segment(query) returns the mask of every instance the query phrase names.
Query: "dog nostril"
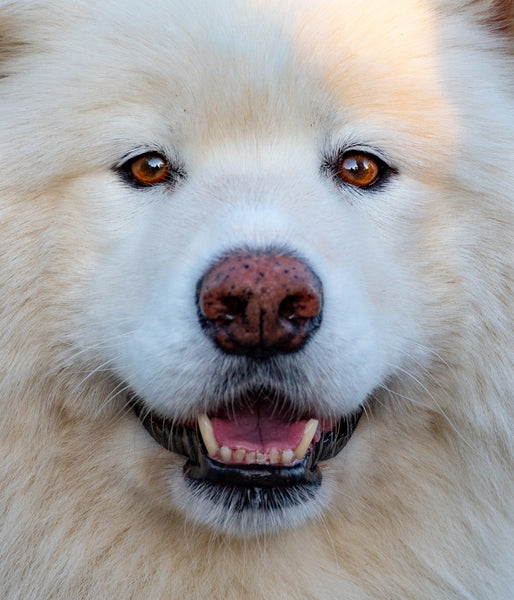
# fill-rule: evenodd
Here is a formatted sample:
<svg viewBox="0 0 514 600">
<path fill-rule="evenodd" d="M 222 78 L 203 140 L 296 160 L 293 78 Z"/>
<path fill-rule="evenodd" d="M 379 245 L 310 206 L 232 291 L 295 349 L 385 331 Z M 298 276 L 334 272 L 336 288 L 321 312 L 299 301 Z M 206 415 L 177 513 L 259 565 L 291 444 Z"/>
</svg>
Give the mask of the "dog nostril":
<svg viewBox="0 0 514 600">
<path fill-rule="evenodd" d="M 303 322 L 317 316 L 321 310 L 321 306 L 318 298 L 313 296 L 303 294 L 305 295 L 291 295 L 286 297 L 280 304 L 278 311 L 279 317 L 288 321 Z"/>
<path fill-rule="evenodd" d="M 239 316 L 245 315 L 244 314 L 248 305 L 248 301 L 240 297 L 234 296 L 227 296 L 220 300 L 222 305 L 223 305 L 224 309 L 220 315 L 220 319 L 228 322 L 233 321 Z"/>
</svg>

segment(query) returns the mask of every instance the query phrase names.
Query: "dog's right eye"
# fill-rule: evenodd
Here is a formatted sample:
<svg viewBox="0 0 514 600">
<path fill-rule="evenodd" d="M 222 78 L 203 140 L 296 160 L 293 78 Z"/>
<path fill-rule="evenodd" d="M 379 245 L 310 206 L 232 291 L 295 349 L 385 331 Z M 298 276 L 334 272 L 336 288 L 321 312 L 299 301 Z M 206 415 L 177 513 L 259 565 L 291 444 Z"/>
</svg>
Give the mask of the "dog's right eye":
<svg viewBox="0 0 514 600">
<path fill-rule="evenodd" d="M 170 180 L 171 169 L 167 160 L 160 154 L 156 152 L 151 152 L 135 157 L 123 165 L 123 170 L 129 180 L 137 185 L 146 187 L 158 185 Z"/>
</svg>

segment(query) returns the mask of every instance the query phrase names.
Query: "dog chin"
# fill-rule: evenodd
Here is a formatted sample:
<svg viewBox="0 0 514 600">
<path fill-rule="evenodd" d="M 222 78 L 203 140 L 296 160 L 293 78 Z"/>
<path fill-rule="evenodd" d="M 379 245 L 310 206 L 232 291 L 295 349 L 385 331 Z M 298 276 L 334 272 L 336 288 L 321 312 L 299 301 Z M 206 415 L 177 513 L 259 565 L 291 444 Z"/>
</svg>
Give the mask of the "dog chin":
<svg viewBox="0 0 514 600">
<path fill-rule="evenodd" d="M 294 488 L 286 491 L 277 490 L 270 492 L 260 489 L 240 490 L 191 480 L 184 477 L 181 466 L 175 466 L 170 474 L 170 485 L 172 501 L 185 518 L 199 525 L 205 526 L 217 533 L 237 538 L 252 538 L 302 526 L 310 520 L 320 515 L 329 506 L 331 495 L 331 481 L 325 476 L 320 486 L 311 491 Z"/>
</svg>

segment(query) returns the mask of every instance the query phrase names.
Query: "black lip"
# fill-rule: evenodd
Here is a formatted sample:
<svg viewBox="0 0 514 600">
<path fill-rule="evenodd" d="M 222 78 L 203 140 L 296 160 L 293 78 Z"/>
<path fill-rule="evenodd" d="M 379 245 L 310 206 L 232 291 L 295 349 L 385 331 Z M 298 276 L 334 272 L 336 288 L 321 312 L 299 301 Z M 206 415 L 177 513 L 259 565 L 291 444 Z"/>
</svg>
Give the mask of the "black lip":
<svg viewBox="0 0 514 600">
<path fill-rule="evenodd" d="M 185 474 L 192 479 L 204 481 L 229 487 L 250 488 L 284 488 L 301 485 L 319 485 L 321 481 L 321 473 L 318 467 L 312 467 L 311 462 L 312 455 L 309 454 L 300 462 L 290 466 L 260 465 L 226 465 L 203 455 L 200 456 L 199 464 L 193 464 L 189 460 L 184 470 Z"/>
<path fill-rule="evenodd" d="M 199 432 L 196 428 L 167 419 L 149 410 L 141 399 L 135 395 L 130 395 L 128 401 L 140 421 L 154 439 L 167 450 L 185 456 L 188 460 L 184 467 L 184 475 L 190 479 L 233 488 L 289 488 L 299 486 L 318 487 L 321 483 L 322 475 L 317 463 L 334 458 L 346 445 L 356 428 L 363 411 L 363 406 L 351 414 L 343 417 L 331 431 L 323 433 L 320 439 L 307 454 L 303 460 L 288 466 L 266 465 L 227 465 L 208 457 Z"/>
</svg>

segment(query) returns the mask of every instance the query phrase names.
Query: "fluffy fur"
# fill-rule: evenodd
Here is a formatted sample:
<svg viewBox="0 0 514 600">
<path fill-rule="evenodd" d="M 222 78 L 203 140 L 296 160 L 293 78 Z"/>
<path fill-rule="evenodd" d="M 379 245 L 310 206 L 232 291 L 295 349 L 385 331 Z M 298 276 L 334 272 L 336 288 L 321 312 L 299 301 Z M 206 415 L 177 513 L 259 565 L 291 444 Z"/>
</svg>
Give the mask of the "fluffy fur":
<svg viewBox="0 0 514 600">
<path fill-rule="evenodd" d="M 514 251 L 514 122 L 510 4 L 482 1 L 206 0 L 87 0 L 0 0 L 0 425 L 0 596 L 6 600 L 136 598 L 299 599 L 511 600 L 514 595 L 513 533 Z M 345 450 L 324 465 L 322 489 L 315 505 L 271 519 L 258 515 L 242 524 L 187 491 L 181 472 L 183 460 L 157 445 L 126 406 L 127 390 L 136 390 L 153 408 L 180 420 L 202 412 L 214 389 L 230 395 L 238 385 L 238 365 L 220 354 L 199 329 L 194 302 L 195 283 L 216 256 L 239 246 L 283 246 L 307 257 L 325 284 L 325 312 L 322 327 L 307 348 L 281 364 L 298 404 L 316 402 L 324 413 L 341 415 L 366 402 L 365 415 Z M 340 185 L 325 167 L 343 147 L 371 149 L 395 170 L 384 185 L 363 192 Z M 183 175 L 177 185 L 135 190 L 117 170 L 130 156 L 159 148 Z"/>
</svg>

